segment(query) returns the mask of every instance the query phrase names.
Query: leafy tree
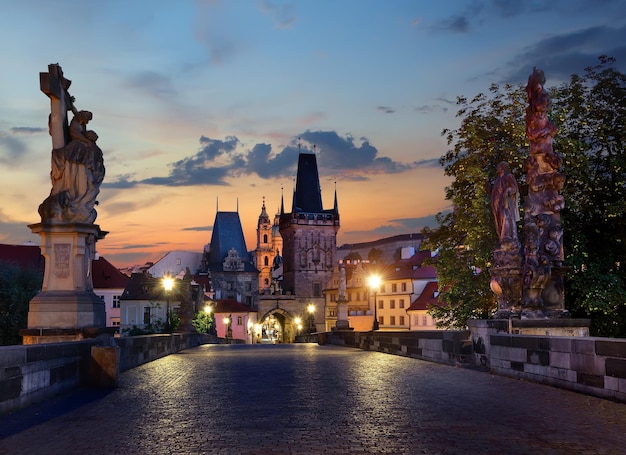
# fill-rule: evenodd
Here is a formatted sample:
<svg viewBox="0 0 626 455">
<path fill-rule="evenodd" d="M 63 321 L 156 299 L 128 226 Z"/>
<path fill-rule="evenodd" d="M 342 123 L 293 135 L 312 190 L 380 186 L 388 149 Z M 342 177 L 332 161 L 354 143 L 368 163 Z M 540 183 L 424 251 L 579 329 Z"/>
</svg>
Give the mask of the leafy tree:
<svg viewBox="0 0 626 455">
<path fill-rule="evenodd" d="M 374 247 L 368 252 L 368 256 L 367 257 L 369 262 L 379 262 L 382 260 L 383 256 L 383 251 L 380 249 Z"/>
<path fill-rule="evenodd" d="M 20 267 L 14 264 L 1 261 L 0 266 L 0 345 L 16 345 L 21 344 L 21 339 L 19 335 L 19 330 L 27 327 L 28 310 L 30 301 L 41 289 L 43 277 L 41 273 L 36 270 Z"/>
<path fill-rule="evenodd" d="M 357 252 L 351 252 L 345 256 L 344 259 L 344 260 L 348 261 L 361 261 L 362 259 L 361 255 Z"/>
<path fill-rule="evenodd" d="M 566 264 L 573 268 L 566 282 L 566 306 L 576 316 L 591 316 L 594 335 L 626 336 L 626 279 L 623 261 L 626 256 L 625 224 L 626 220 L 626 156 L 624 152 L 626 141 L 626 76 L 613 68 L 614 59 L 602 56 L 597 66 L 586 68 L 583 76 L 573 75 L 568 82 L 551 89 L 553 105 L 553 119 L 559 131 L 554 141 L 554 150 L 563 156 L 563 172 L 568 180 L 563 191 L 567 207 L 562 213 Z M 446 129 L 442 133 L 453 148 L 440 158 L 445 174 L 455 179 L 446 190 L 446 199 L 453 203 L 453 213 L 437 215 L 439 227 L 428 234 L 427 246 L 439 252 L 437 264 L 443 307 L 430 309 L 431 313 L 445 327 L 463 327 L 468 317 L 484 318 L 492 314 L 496 306 L 495 295 L 489 289 L 489 274 L 496 237 L 485 184 L 494 180 L 498 162 L 507 161 L 519 184 L 522 197 L 527 193 L 523 164 L 528 154 L 524 117 L 527 100 L 524 86 L 506 85 L 502 88 L 494 83 L 488 96 L 481 93 L 471 100 L 459 96 L 457 117 L 461 118 L 461 126 L 455 130 Z"/>
<path fill-rule="evenodd" d="M 215 333 L 213 313 L 207 312 L 202 310 L 197 313 L 195 317 L 192 321 L 192 323 L 198 333 Z"/>
</svg>

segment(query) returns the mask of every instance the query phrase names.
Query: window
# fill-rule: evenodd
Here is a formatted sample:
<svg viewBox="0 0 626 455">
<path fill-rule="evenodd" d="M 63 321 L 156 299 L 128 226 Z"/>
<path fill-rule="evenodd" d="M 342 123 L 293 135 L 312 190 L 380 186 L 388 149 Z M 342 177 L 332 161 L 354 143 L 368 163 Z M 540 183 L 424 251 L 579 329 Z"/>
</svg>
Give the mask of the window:
<svg viewBox="0 0 626 455">
<path fill-rule="evenodd" d="M 151 307 L 144 307 L 143 324 L 150 324 L 151 320 Z"/>
<path fill-rule="evenodd" d="M 406 283 L 401 283 L 401 288 L 402 292 L 406 292 L 407 288 Z"/>
<path fill-rule="evenodd" d="M 405 317 L 403 316 L 399 316 L 399 324 L 400 326 L 404 326 L 405 324 Z"/>
<path fill-rule="evenodd" d="M 394 283 L 392 285 L 392 292 L 395 292 L 393 293 L 397 292 L 397 285 L 398 284 Z"/>
<path fill-rule="evenodd" d="M 379 316 L 379 325 L 384 325 L 384 316 Z"/>
<path fill-rule="evenodd" d="M 269 285 L 269 280 L 270 279 L 266 278 L 264 279 L 264 283 L 266 286 Z"/>
<path fill-rule="evenodd" d="M 112 319 L 111 322 L 112 326 L 115 327 L 119 327 L 120 325 L 120 320 L 118 319 Z"/>
<path fill-rule="evenodd" d="M 268 242 L 268 238 L 267 234 L 264 234 L 263 237 L 263 243 L 267 243 Z"/>
<path fill-rule="evenodd" d="M 120 308 L 120 295 L 114 295 L 113 298 L 112 308 Z"/>
<path fill-rule="evenodd" d="M 395 309 L 395 299 L 391 299 L 390 302 L 390 309 Z"/>
<path fill-rule="evenodd" d="M 252 307 L 252 296 L 245 296 L 245 300 L 246 304 L 248 307 Z"/>
<path fill-rule="evenodd" d="M 378 303 L 378 309 L 384 309 L 384 304 L 383 300 L 379 300 Z"/>
<path fill-rule="evenodd" d="M 336 300 L 336 295 L 333 293 L 331 293 L 330 296 L 330 300 L 331 302 L 335 302 Z"/>
<path fill-rule="evenodd" d="M 267 266 L 269 265 L 269 258 L 266 256 L 264 256 L 264 265 Z"/>
<path fill-rule="evenodd" d="M 427 317 L 428 316 L 423 316 L 422 319 L 422 325 L 426 326 L 427 324 L 428 326 Z"/>
<path fill-rule="evenodd" d="M 313 286 L 313 296 L 316 297 L 321 297 L 321 284 L 318 282 L 314 282 L 312 288 Z"/>
<path fill-rule="evenodd" d="M 239 326 L 243 325 L 243 318 L 242 316 L 238 316 L 237 319 L 237 325 Z"/>
<path fill-rule="evenodd" d="M 360 295 L 360 291 L 356 291 L 356 301 L 360 301 L 361 300 Z"/>
<path fill-rule="evenodd" d="M 335 317 L 336 315 L 336 314 L 335 310 L 329 310 L 329 317 Z"/>
<path fill-rule="evenodd" d="M 403 299 L 399 299 L 399 308 L 403 309 L 404 307 L 405 309 L 405 300 Z"/>
<path fill-rule="evenodd" d="M 98 296 L 101 300 L 105 301 L 105 296 L 103 295 L 98 295 Z"/>
<path fill-rule="evenodd" d="M 176 265 L 181 265 L 181 260 L 182 259 L 178 258 L 176 260 Z"/>
<path fill-rule="evenodd" d="M 347 299 L 348 301 L 352 301 L 352 294 L 353 293 L 349 292 L 347 294 Z"/>
<path fill-rule="evenodd" d="M 390 319 L 390 325 L 394 326 L 395 324 L 396 326 L 396 320 L 395 316 L 391 316 Z"/>
<path fill-rule="evenodd" d="M 416 315 L 414 318 L 414 322 L 416 326 L 417 326 L 421 325 L 419 323 L 419 316 Z"/>
</svg>

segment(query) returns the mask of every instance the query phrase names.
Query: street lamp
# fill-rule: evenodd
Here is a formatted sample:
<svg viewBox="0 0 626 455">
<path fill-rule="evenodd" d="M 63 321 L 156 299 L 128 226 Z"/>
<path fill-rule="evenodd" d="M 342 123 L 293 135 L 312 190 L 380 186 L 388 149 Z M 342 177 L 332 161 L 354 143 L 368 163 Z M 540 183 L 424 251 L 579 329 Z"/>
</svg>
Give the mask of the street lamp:
<svg viewBox="0 0 626 455">
<path fill-rule="evenodd" d="M 374 294 L 374 313 L 373 330 L 379 330 L 379 324 L 377 316 L 377 292 L 381 284 L 381 280 L 380 276 L 376 275 L 370 275 L 368 279 L 368 285 L 372 290 Z"/>
<path fill-rule="evenodd" d="M 307 310 L 309 314 L 310 322 L 310 332 L 314 331 L 313 330 L 313 322 L 315 309 L 315 305 L 311 304 L 310 304 L 307 306 Z"/>
<path fill-rule="evenodd" d="M 166 325 L 165 329 L 167 333 L 171 333 L 170 309 L 170 293 L 173 288 L 174 280 L 171 276 L 167 275 L 163 277 L 162 284 L 164 289 L 166 293 L 166 319 L 165 323 Z"/>
</svg>

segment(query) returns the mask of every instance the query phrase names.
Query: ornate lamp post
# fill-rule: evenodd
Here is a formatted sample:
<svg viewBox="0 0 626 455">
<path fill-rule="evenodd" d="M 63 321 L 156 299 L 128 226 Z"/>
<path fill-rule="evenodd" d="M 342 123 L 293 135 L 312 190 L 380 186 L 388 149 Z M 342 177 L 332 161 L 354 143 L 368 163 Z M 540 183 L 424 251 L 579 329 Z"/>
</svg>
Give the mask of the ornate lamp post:
<svg viewBox="0 0 626 455">
<path fill-rule="evenodd" d="M 170 311 L 170 294 L 174 284 L 174 280 L 171 276 L 167 275 L 163 277 L 162 284 L 164 289 L 166 293 L 166 311 L 165 330 L 168 334 L 172 332 L 171 328 Z"/>
<path fill-rule="evenodd" d="M 368 284 L 374 294 L 374 313 L 373 330 L 379 330 L 379 322 L 377 316 L 377 293 L 379 288 L 381 284 L 381 280 L 380 276 L 376 275 L 370 275 L 368 279 Z"/>
<path fill-rule="evenodd" d="M 315 309 L 315 305 L 311 304 L 310 303 L 307 307 L 307 310 L 309 314 L 310 324 L 309 328 L 311 333 L 312 331 L 313 333 L 313 322 Z"/>
</svg>

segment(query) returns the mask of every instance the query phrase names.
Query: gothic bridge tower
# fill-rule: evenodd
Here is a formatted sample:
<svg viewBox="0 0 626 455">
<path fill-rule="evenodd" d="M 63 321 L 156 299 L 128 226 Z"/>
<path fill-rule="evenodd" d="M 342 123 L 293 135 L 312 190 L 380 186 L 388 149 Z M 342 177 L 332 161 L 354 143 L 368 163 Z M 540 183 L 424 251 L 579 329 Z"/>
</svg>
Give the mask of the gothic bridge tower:
<svg viewBox="0 0 626 455">
<path fill-rule="evenodd" d="M 334 199 L 334 208 L 323 210 L 317 163 L 315 154 L 301 152 L 299 156 L 296 184 L 293 196 L 292 211 L 287 214 L 284 209 L 284 201 L 281 201 L 280 222 L 280 233 L 283 239 L 283 290 L 299 298 L 322 298 L 322 290 L 326 287 L 332 276 L 333 269 L 337 263 L 336 250 L 336 238 L 340 225 L 336 189 Z"/>
</svg>

